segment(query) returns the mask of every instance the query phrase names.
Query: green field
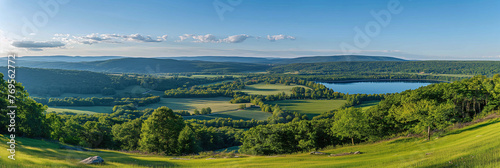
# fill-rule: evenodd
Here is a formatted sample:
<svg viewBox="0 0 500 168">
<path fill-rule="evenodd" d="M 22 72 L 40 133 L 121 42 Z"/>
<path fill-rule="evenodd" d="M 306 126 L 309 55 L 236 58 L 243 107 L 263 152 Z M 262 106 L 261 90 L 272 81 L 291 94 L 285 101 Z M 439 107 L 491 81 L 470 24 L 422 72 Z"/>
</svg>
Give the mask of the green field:
<svg viewBox="0 0 500 168">
<path fill-rule="evenodd" d="M 362 103 L 362 104 L 354 106 L 354 107 L 359 108 L 360 108 L 364 111 L 373 106 L 378 105 L 380 101 L 378 100 L 374 100 L 376 101 L 367 101 Z"/>
<path fill-rule="evenodd" d="M 113 107 L 111 106 L 61 106 L 57 107 L 50 107 L 45 111 L 50 112 L 57 112 L 55 113 L 70 112 L 80 114 L 87 114 L 106 113 L 112 113 L 112 111 Z"/>
<path fill-rule="evenodd" d="M 294 112 L 298 112 L 302 114 L 306 114 L 309 118 L 311 118 L 324 112 L 327 112 L 338 108 L 345 104 L 347 102 L 344 100 L 280 100 L 282 101 L 278 101 L 270 102 L 270 104 L 277 104 L 284 110 L 286 110 Z"/>
<path fill-rule="evenodd" d="M 192 113 L 196 109 L 201 110 L 199 109 L 209 107 L 212 109 L 212 113 L 218 112 L 231 111 L 236 110 L 240 104 L 232 104 L 228 101 L 232 98 L 224 97 L 217 97 L 215 98 L 161 98 L 160 103 L 150 104 L 146 106 L 139 107 L 140 110 L 148 108 L 151 108 L 155 109 L 162 106 L 166 106 L 175 111 L 186 110 Z"/>
<path fill-rule="evenodd" d="M 340 147 L 319 151 L 331 154 L 359 151 L 363 154 L 332 157 L 325 155 L 312 155 L 305 153 L 269 156 L 257 156 L 239 155 L 239 158 L 222 158 L 208 159 L 207 157 L 195 159 L 190 156 L 175 156 L 175 158 L 183 158 L 187 160 L 174 160 L 172 156 L 161 156 L 130 153 L 108 150 L 98 150 L 94 152 L 75 151 L 59 149 L 59 144 L 53 142 L 17 137 L 16 160 L 7 159 L 8 152 L 6 143 L 0 143 L 0 167 L 85 167 L 77 162 L 89 156 L 101 156 L 105 161 L 105 165 L 87 167 L 150 167 L 154 166 L 171 167 L 214 167 L 218 168 L 227 167 L 492 167 L 500 167 L 500 119 L 493 119 L 488 121 L 469 126 L 458 130 L 453 131 L 444 136 L 438 137 L 434 136 L 431 141 L 427 141 L 422 138 L 398 138 L 377 143 Z M 0 141 L 5 142 L 9 140 L 5 136 L 0 136 Z"/>
<path fill-rule="evenodd" d="M 292 85 L 278 84 L 272 84 L 258 83 L 260 84 L 249 85 L 245 86 L 245 89 L 241 91 L 244 92 L 248 94 L 259 95 L 273 95 L 284 92 L 287 94 L 291 94 L 291 91 L 293 87 L 298 87 L 298 86 L 307 88 L 309 88 L 301 85 L 290 84 Z"/>
<path fill-rule="evenodd" d="M 253 119 L 258 120 L 267 120 L 268 116 L 269 117 L 273 115 L 271 113 L 263 112 L 258 108 L 248 108 L 244 110 L 235 110 L 216 113 L 209 115 L 185 116 L 184 119 L 193 119 L 208 120 L 218 118 L 231 118 L 234 120 L 241 120 L 239 119 L 245 120 L 249 120 Z"/>
</svg>

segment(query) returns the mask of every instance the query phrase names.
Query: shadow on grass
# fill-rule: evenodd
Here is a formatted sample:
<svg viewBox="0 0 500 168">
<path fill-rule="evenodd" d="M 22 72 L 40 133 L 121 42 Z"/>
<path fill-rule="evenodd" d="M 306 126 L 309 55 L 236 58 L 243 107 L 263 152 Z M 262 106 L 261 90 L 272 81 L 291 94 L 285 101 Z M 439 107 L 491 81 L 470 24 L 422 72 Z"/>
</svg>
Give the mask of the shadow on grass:
<svg viewBox="0 0 500 168">
<path fill-rule="evenodd" d="M 251 91 L 270 91 L 268 92 L 273 91 L 278 91 L 278 89 L 273 89 L 259 88 L 251 87 L 250 89 L 250 87 L 246 90 Z"/>
<path fill-rule="evenodd" d="M 496 119 L 495 120 L 491 120 L 487 122 L 482 123 L 473 125 L 474 126 L 470 126 L 466 128 L 453 131 L 446 134 L 443 136 L 458 134 L 463 132 L 475 130 L 483 127 L 498 123 L 500 122 L 500 120 Z"/>
<path fill-rule="evenodd" d="M 388 143 L 389 144 L 399 143 L 412 142 L 417 140 L 414 138 L 409 137 L 407 138 L 403 138 L 394 140 Z"/>
</svg>

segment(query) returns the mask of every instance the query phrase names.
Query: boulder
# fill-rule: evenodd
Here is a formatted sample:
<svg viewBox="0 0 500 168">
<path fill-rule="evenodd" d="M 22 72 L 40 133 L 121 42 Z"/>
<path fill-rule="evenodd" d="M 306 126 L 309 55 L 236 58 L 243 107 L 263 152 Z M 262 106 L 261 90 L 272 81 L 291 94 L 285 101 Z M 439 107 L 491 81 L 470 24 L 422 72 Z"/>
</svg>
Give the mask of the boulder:
<svg viewBox="0 0 500 168">
<path fill-rule="evenodd" d="M 81 161 L 80 162 L 80 163 L 87 164 L 100 164 L 104 163 L 104 160 L 99 156 L 92 156 L 94 157 L 89 157 Z"/>
<path fill-rule="evenodd" d="M 352 154 L 361 154 L 361 152 L 359 151 L 357 151 Z"/>
</svg>

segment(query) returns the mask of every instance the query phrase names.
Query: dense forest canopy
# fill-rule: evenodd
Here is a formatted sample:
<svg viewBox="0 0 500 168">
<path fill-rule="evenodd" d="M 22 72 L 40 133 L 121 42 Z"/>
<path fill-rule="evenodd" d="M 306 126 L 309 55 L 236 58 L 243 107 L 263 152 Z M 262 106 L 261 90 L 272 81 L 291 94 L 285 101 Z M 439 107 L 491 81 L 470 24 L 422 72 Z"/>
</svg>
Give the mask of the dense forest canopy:
<svg viewBox="0 0 500 168">
<path fill-rule="evenodd" d="M 500 73 L 500 61 L 398 61 L 382 61 L 380 62 L 336 62 L 314 63 L 300 63 L 276 66 L 269 69 L 269 72 L 274 73 L 288 73 L 311 74 L 319 74 L 323 75 L 349 73 L 347 74 L 356 73 L 421 73 L 444 74 L 480 75 L 492 76 L 492 75 Z"/>
</svg>

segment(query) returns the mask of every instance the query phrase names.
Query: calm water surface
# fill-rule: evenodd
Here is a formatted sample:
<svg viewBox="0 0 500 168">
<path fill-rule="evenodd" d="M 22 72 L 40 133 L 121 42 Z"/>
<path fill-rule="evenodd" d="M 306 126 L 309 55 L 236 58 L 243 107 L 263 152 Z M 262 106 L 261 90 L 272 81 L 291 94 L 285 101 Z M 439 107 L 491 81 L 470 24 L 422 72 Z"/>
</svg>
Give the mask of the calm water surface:
<svg viewBox="0 0 500 168">
<path fill-rule="evenodd" d="M 355 94 L 375 94 L 394 93 L 398 93 L 410 89 L 416 89 L 422 86 L 425 86 L 433 83 L 427 82 L 405 81 L 376 81 L 374 82 L 363 82 L 341 83 L 329 83 L 319 82 L 327 87 L 332 89 L 336 92 Z"/>
</svg>

